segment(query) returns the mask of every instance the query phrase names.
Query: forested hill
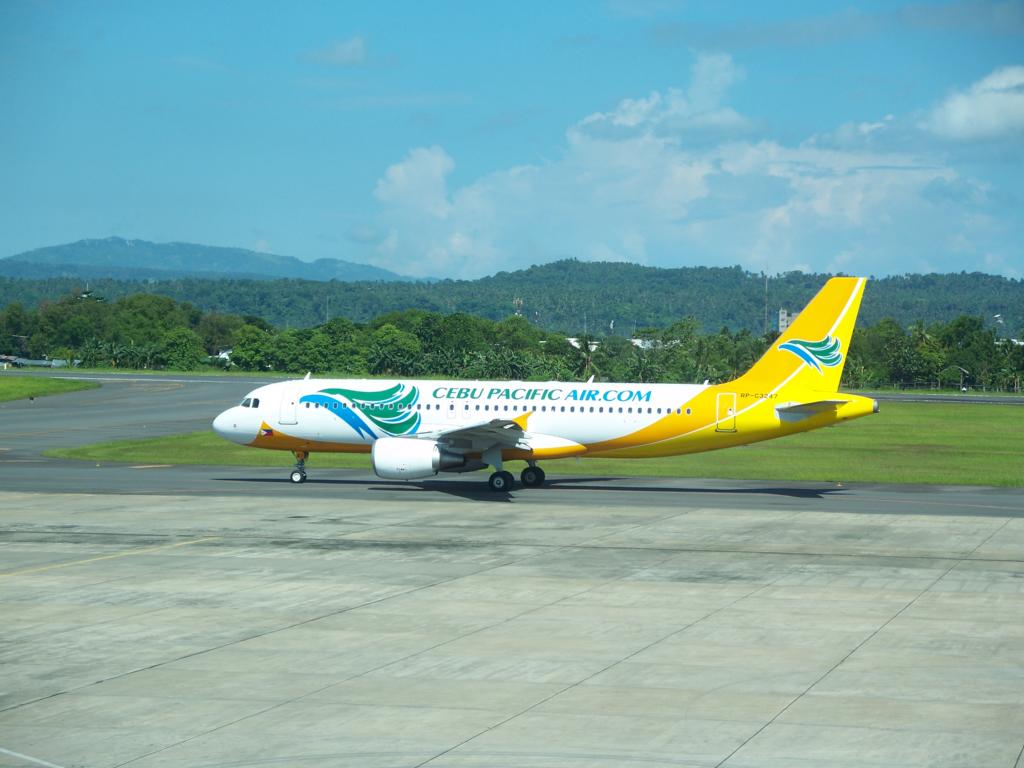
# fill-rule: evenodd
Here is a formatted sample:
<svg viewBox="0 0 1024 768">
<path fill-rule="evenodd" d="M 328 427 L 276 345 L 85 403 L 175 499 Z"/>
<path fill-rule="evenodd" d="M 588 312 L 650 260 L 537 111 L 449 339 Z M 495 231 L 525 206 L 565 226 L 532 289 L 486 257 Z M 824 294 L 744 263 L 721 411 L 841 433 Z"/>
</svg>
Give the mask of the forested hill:
<svg viewBox="0 0 1024 768">
<path fill-rule="evenodd" d="M 362 322 L 390 311 L 414 308 L 445 313 L 465 312 L 496 320 L 514 313 L 516 299 L 522 299 L 522 312 L 530 321 L 550 330 L 603 335 L 614 320 L 616 334 L 629 333 L 633 327 L 664 327 L 689 315 L 697 318 L 704 329 L 747 329 L 760 334 L 765 324 L 764 278 L 736 267 L 662 269 L 623 263 L 601 263 L 566 260 L 473 281 L 407 282 L 324 282 L 297 280 L 186 279 L 153 281 L 95 280 L 88 283 L 94 294 L 110 299 L 141 292 L 163 295 L 208 310 L 259 316 L 278 326 L 305 327 L 339 316 Z M 962 314 L 991 318 L 1001 314 L 1006 334 L 1024 335 L 1024 281 L 977 273 L 888 277 L 869 281 L 860 317 L 869 325 L 889 316 L 902 324 L 946 322 Z M 769 280 L 769 327 L 775 328 L 779 308 L 798 312 L 829 277 L 823 274 L 786 273 Z M 83 289 L 83 280 L 62 278 L 33 280 L 0 278 L 0 308 L 17 300 L 31 307 Z"/>
<path fill-rule="evenodd" d="M 67 244 L 45 247 L 0 259 L 0 276 L 23 278 L 68 277 L 93 280 L 98 279 L 140 280 L 181 278 L 218 279 L 226 277 L 243 277 L 253 279 L 297 278 L 310 280 L 385 281 L 410 279 L 378 267 L 336 259 L 322 259 L 310 262 L 291 257 L 239 248 L 177 242 L 163 243 L 110 237 L 102 239 L 86 239 Z"/>
</svg>

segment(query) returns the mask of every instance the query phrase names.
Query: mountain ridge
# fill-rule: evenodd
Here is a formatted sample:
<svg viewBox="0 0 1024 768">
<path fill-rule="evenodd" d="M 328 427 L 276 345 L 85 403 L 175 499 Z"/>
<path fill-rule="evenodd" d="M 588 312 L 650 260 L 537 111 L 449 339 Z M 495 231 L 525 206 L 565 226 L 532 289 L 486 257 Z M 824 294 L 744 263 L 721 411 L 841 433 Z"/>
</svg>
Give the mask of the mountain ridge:
<svg viewBox="0 0 1024 768">
<path fill-rule="evenodd" d="M 244 278 L 259 280 L 289 278 L 323 281 L 331 280 L 358 281 L 409 281 L 413 279 L 379 267 L 338 259 L 324 258 L 309 262 L 292 257 L 235 247 L 205 245 L 178 241 L 163 243 L 115 237 L 92 238 L 30 250 L 0 259 L 0 276 L 21 278 L 72 277 L 136 280 L 195 277 L 203 279 Z"/>
<path fill-rule="evenodd" d="M 765 277 L 738 267 L 683 267 L 670 269 L 615 262 L 586 262 L 563 260 L 474 280 L 443 280 L 435 282 L 361 282 L 182 278 L 149 282 L 104 279 L 88 281 L 92 291 L 111 300 L 135 293 L 152 293 L 191 303 L 204 310 L 262 317 L 277 326 L 307 327 L 337 316 L 363 323 L 391 312 L 411 309 L 448 314 L 459 312 L 497 320 L 519 311 L 534 324 L 552 331 L 627 334 L 645 327 L 665 327 L 692 315 L 704 329 L 717 330 L 722 327 L 759 333 L 776 328 L 779 308 L 798 312 L 831 275 L 790 272 L 770 278 L 767 319 L 765 315 Z M 999 314 L 1003 334 L 1024 337 L 1024 280 L 967 272 L 869 278 L 860 319 L 869 325 L 889 316 L 904 324 L 947 322 L 961 314 L 982 317 L 991 325 Z M 83 290 L 83 280 L 78 278 L 22 279 L 0 277 L 0 308 L 15 300 L 31 306 Z"/>
</svg>

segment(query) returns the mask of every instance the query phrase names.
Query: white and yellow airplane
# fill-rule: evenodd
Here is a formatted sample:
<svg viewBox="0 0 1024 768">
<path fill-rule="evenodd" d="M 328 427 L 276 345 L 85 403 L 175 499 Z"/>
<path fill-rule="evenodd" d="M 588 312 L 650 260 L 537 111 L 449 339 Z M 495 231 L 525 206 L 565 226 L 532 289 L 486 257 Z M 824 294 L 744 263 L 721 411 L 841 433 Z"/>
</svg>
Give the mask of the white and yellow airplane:
<svg viewBox="0 0 1024 768">
<path fill-rule="evenodd" d="M 537 461 L 570 457 L 644 458 L 699 452 L 741 445 L 824 427 L 879 411 L 876 400 L 837 391 L 865 284 L 865 278 L 831 278 L 790 327 L 744 376 L 719 385 L 485 381 L 302 379 L 261 386 L 213 420 L 214 431 L 230 441 L 261 448 L 292 451 L 297 461 L 290 479 L 297 484 L 306 480 L 305 462 L 311 452 L 371 452 L 374 473 L 384 479 L 418 479 L 444 472 L 468 472 L 490 467 L 489 488 L 508 492 L 515 482 L 503 463 L 519 459 L 527 463 L 520 476 L 523 486 L 541 486 L 546 476 Z"/>
</svg>

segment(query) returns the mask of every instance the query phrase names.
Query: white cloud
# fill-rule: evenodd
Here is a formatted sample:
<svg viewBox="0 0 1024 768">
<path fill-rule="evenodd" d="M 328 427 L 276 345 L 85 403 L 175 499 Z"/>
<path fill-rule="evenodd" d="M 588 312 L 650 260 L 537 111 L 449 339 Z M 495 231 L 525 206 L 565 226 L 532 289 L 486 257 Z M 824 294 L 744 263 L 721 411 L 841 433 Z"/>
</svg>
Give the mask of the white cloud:
<svg viewBox="0 0 1024 768">
<path fill-rule="evenodd" d="M 965 91 L 953 93 L 944 101 L 934 108 L 924 123 L 924 127 L 946 138 L 959 139 L 987 139 L 1024 133 L 1024 66 L 1009 66 L 997 70 L 972 85 Z"/>
<path fill-rule="evenodd" d="M 367 57 L 366 43 L 362 37 L 356 36 L 343 40 L 335 41 L 325 48 L 312 53 L 311 58 L 321 63 L 342 66 L 355 66 L 363 63 Z"/>
<path fill-rule="evenodd" d="M 446 177 L 454 168 L 454 160 L 440 147 L 435 146 L 428 148 L 418 148 L 411 151 L 406 159 L 389 167 L 377 184 L 373 194 L 379 201 L 411 210 L 419 210 L 431 217 L 442 218 L 447 216 L 451 207 L 447 198 Z"/>
<path fill-rule="evenodd" d="M 567 129 L 562 154 L 548 162 L 498 170 L 461 185 L 451 185 L 454 160 L 441 146 L 418 148 L 387 169 L 374 190 L 381 207 L 375 230 L 388 233 L 381 243 L 366 245 L 383 265 L 413 275 L 473 277 L 560 258 L 623 260 L 666 266 L 740 264 L 750 269 L 774 272 L 805 268 L 880 274 L 900 273 L 947 263 L 950 270 L 963 268 L 962 244 L 968 238 L 978 253 L 1005 251 L 1007 229 L 978 225 L 990 203 L 983 184 L 962 175 L 918 141 L 912 150 L 885 149 L 885 137 L 900 121 L 889 114 L 877 121 L 851 122 L 833 134 L 849 133 L 849 142 L 821 141 L 818 135 L 790 145 L 726 131 L 694 133 L 711 121 L 744 128 L 752 123 L 726 105 L 727 92 L 743 74 L 726 55 L 699 55 L 688 86 L 624 100 L 608 112 L 593 113 Z M 1017 268 L 1006 261 L 1000 268 L 1004 273 Z"/>
<path fill-rule="evenodd" d="M 727 53 L 700 53 L 691 68 L 691 81 L 688 89 L 669 88 L 664 95 L 654 91 L 645 98 L 622 100 L 613 111 L 593 113 L 581 121 L 580 128 L 594 134 L 601 133 L 610 134 L 628 129 L 677 134 L 693 131 L 737 131 L 749 128 L 749 122 L 735 111 L 723 104 L 729 88 L 744 78 L 744 70 L 734 63 Z"/>
</svg>

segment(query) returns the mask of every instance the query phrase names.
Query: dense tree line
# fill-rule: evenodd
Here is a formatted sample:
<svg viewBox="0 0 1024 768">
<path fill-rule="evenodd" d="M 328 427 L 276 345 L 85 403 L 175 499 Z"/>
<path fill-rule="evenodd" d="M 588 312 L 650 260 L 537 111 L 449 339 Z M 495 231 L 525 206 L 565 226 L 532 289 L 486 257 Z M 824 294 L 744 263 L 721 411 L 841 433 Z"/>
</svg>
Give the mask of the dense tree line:
<svg viewBox="0 0 1024 768">
<path fill-rule="evenodd" d="M 568 260 L 476 280 L 409 283 L 316 281 L 300 280 L 183 279 L 142 282 L 94 279 L 89 286 L 113 301 L 143 290 L 224 314 L 261 316 L 276 326 L 305 328 L 338 316 L 366 324 L 382 314 L 411 308 L 444 314 L 463 313 L 498 321 L 512 312 L 515 301 L 522 301 L 522 312 L 533 324 L 554 332 L 605 335 L 613 322 L 619 334 L 643 327 L 665 327 L 685 316 L 699 317 L 704 330 L 728 329 L 760 334 L 775 326 L 778 308 L 798 311 L 820 288 L 828 276 L 793 272 L 769 279 L 766 316 L 764 277 L 735 267 L 662 269 L 622 263 L 589 263 Z M 1024 338 L 1024 281 L 977 273 L 912 275 L 870 280 L 861 311 L 861 321 L 872 325 L 890 317 L 906 327 L 919 320 L 929 325 L 962 315 L 990 318 L 1001 315 L 1006 333 Z M 83 280 L 70 277 L 33 280 L 0 278 L 0 307 L 17 300 L 29 308 L 84 288 Z"/>
<path fill-rule="evenodd" d="M 230 348 L 232 366 L 248 371 L 335 373 L 342 376 L 383 375 L 489 379 L 580 380 L 595 376 L 598 380 L 665 382 L 727 381 L 748 369 L 776 337 L 726 328 L 706 334 L 691 315 L 661 328 L 638 329 L 639 345 L 626 336 L 608 333 L 599 339 L 582 335 L 574 346 L 562 334 L 546 331 L 525 317 L 513 315 L 497 321 L 464 313 L 443 313 L 415 309 L 382 314 L 363 324 L 339 316 L 306 328 L 276 328 L 257 316 L 207 312 L 162 296 L 139 293 L 109 302 L 81 293 L 31 309 L 13 302 L 0 311 L 0 353 L 26 356 L 77 359 L 89 367 L 194 369 L 207 364 L 222 364 L 217 353 Z M 859 388 L 889 385 L 950 387 L 961 386 L 1019 390 L 1024 369 L 1024 347 L 998 335 L 993 324 L 981 317 L 961 316 L 951 321 L 903 326 L 891 318 L 856 328 L 844 376 L 845 385 Z"/>
</svg>

